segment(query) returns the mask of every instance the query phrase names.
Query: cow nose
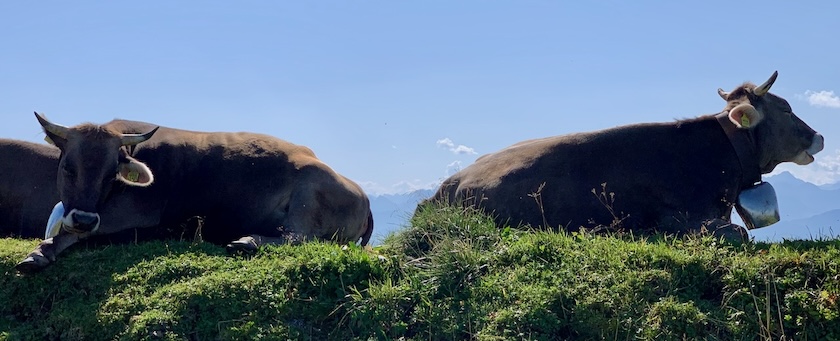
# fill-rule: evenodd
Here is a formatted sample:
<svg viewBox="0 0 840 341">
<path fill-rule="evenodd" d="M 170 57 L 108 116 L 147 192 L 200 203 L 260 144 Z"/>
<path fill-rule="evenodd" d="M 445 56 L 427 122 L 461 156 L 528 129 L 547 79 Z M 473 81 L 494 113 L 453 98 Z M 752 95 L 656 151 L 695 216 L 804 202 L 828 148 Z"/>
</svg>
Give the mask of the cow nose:
<svg viewBox="0 0 840 341">
<path fill-rule="evenodd" d="M 98 227 L 99 223 L 99 216 L 98 214 L 80 211 L 74 211 L 72 214 L 72 219 L 75 223 L 75 229 L 87 231 L 91 231 Z"/>
<path fill-rule="evenodd" d="M 814 155 L 823 150 L 824 146 L 824 137 L 820 134 L 818 133 L 813 137 L 811 146 L 809 147 L 807 151 L 809 155 Z"/>
</svg>

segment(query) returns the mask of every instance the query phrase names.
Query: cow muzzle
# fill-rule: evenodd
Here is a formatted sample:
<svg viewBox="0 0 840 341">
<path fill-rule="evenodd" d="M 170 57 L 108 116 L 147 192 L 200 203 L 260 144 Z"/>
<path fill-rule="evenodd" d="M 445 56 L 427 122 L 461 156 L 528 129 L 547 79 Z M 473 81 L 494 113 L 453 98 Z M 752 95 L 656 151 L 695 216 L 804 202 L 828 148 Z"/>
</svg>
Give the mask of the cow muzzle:
<svg viewBox="0 0 840 341">
<path fill-rule="evenodd" d="M 799 165 L 805 165 L 809 164 L 814 161 L 814 155 L 818 153 L 823 150 L 824 146 L 824 139 L 822 135 L 817 133 L 813 136 L 812 142 L 808 149 L 801 152 L 794 158 L 793 162 Z"/>
<path fill-rule="evenodd" d="M 78 234 L 94 232 L 99 229 L 100 221 L 100 217 L 98 213 L 94 213 L 73 209 L 67 214 L 65 216 L 62 222 L 62 228 L 68 232 Z"/>
</svg>

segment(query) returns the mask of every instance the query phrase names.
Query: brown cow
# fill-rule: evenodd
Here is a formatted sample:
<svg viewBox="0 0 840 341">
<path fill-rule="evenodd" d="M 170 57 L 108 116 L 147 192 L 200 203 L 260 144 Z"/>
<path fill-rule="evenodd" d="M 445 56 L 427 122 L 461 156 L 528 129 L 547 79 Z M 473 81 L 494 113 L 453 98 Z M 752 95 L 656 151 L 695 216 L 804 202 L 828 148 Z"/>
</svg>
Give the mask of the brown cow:
<svg viewBox="0 0 840 341">
<path fill-rule="evenodd" d="M 746 230 L 729 222 L 732 206 L 741 191 L 759 181 L 761 173 L 770 173 L 780 162 L 794 162 L 801 165 L 812 163 L 814 154 L 823 149 L 823 138 L 795 115 L 786 100 L 768 92 L 777 77 L 775 72 L 768 81 L 759 86 L 746 83 L 727 93 L 719 89 L 719 94 L 727 102 L 723 113 L 674 122 L 636 124 L 597 131 L 544 138 L 521 142 L 500 151 L 480 157 L 473 164 L 445 180 L 431 200 L 473 205 L 493 214 L 499 224 L 524 224 L 575 231 L 582 227 L 621 227 L 633 230 L 652 230 L 673 233 L 710 230 L 720 235 L 735 238 L 743 237 Z"/>
<path fill-rule="evenodd" d="M 55 147 L 43 144 L 6 139 L 0 139 L 0 237 L 37 238 L 43 238 L 48 217 L 53 206 L 59 201 L 55 179 L 60 151 Z"/>
<path fill-rule="evenodd" d="M 85 124 L 69 128 L 52 123 L 35 113 L 48 137 L 61 151 L 58 174 L 58 192 L 65 209 L 61 233 L 37 246 L 17 267 L 21 272 L 33 272 L 47 266 L 60 252 L 80 239 L 93 235 L 108 234 L 131 228 L 154 228 L 177 224 L 196 216 L 204 217 L 200 232 L 204 240 L 228 246 L 229 250 L 251 252 L 261 245 L 293 242 L 314 239 L 368 243 L 374 226 L 368 199 L 357 184 L 337 173 L 318 159 L 310 149 L 266 135 L 247 133 L 207 133 L 173 129 L 140 122 L 117 120 L 101 125 Z"/>
</svg>

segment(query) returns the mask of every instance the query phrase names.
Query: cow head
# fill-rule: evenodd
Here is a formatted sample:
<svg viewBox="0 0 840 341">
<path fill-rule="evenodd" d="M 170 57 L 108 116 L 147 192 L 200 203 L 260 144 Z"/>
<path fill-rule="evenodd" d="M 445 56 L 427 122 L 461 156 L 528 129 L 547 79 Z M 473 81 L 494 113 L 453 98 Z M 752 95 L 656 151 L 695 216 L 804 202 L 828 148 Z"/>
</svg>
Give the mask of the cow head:
<svg viewBox="0 0 840 341">
<path fill-rule="evenodd" d="M 150 186 L 154 179 L 150 170 L 146 165 L 130 156 L 124 146 L 132 146 L 147 140 L 156 132 L 157 128 L 144 134 L 123 134 L 106 127 L 89 124 L 84 124 L 70 128 L 52 123 L 36 112 L 35 115 L 47 136 L 47 140 L 61 150 L 57 180 L 59 196 L 65 207 L 65 213 L 62 221 L 64 230 L 73 233 L 83 233 L 97 231 L 100 221 L 99 212 L 110 192 L 116 180 L 131 186 Z"/>
<path fill-rule="evenodd" d="M 806 165 L 814 161 L 814 155 L 823 149 L 824 143 L 823 136 L 819 134 L 794 114 L 788 102 L 782 98 L 768 92 L 779 74 L 775 71 L 768 80 L 759 86 L 747 82 L 729 93 L 718 88 L 718 93 L 727 103 L 725 111 L 728 111 L 730 120 L 738 127 L 742 129 L 750 129 L 754 138 L 758 154 L 759 164 L 762 173 L 769 173 L 781 162 L 793 162 L 800 165 Z"/>
</svg>

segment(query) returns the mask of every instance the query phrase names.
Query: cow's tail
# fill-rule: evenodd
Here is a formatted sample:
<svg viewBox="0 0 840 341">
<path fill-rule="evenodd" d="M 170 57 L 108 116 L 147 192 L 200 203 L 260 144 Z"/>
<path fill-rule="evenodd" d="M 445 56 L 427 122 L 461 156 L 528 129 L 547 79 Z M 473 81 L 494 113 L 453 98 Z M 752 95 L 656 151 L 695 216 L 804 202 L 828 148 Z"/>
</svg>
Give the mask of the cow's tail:
<svg viewBox="0 0 840 341">
<path fill-rule="evenodd" d="M 374 226 L 374 222 L 372 212 L 369 208 L 369 210 L 368 217 L 366 226 L 366 230 L 363 235 L 362 238 L 360 245 L 362 246 L 366 246 L 369 242 L 371 238 L 373 231 Z"/>
</svg>

